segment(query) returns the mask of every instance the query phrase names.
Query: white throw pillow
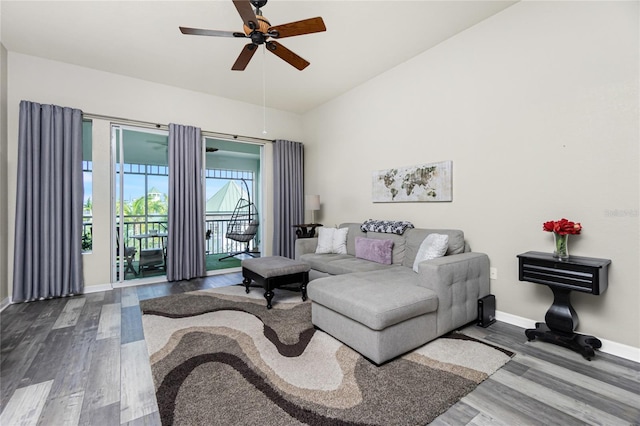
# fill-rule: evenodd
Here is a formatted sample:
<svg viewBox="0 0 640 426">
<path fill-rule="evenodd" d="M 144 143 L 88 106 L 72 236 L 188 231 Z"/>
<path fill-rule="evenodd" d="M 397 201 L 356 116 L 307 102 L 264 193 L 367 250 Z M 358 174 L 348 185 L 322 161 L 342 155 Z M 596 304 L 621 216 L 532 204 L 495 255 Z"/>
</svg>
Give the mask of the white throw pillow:
<svg viewBox="0 0 640 426">
<path fill-rule="evenodd" d="M 316 250 L 316 254 L 324 254 L 331 253 L 332 248 L 333 236 L 335 232 L 335 228 L 328 228 L 322 227 L 318 229 L 318 241 Z"/>
<path fill-rule="evenodd" d="M 446 254 L 448 247 L 448 235 L 432 233 L 425 238 L 421 244 L 415 259 L 413 266 L 413 271 L 418 272 L 418 266 L 420 262 L 444 256 Z"/>
<path fill-rule="evenodd" d="M 348 228 L 328 228 L 322 227 L 318 229 L 318 242 L 315 254 L 327 254 L 331 253 L 340 254 L 347 254 L 346 243 Z"/>
<path fill-rule="evenodd" d="M 349 228 L 345 227 L 346 228 L 337 228 L 334 234 L 333 243 L 333 247 L 334 253 L 341 254 L 347 254 L 347 237 Z"/>
</svg>

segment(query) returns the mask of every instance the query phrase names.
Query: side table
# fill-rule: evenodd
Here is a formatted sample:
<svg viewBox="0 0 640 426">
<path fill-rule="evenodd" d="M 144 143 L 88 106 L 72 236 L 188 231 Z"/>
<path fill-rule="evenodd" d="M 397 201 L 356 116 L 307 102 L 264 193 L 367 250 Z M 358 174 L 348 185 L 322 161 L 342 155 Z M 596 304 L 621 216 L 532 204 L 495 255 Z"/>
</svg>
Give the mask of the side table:
<svg viewBox="0 0 640 426">
<path fill-rule="evenodd" d="M 570 301 L 570 291 L 578 291 L 598 295 L 605 291 L 608 285 L 608 266 L 612 260 L 574 256 L 570 256 L 568 260 L 561 261 L 549 253 L 535 252 L 531 251 L 518 255 L 519 261 L 519 280 L 548 285 L 554 295 L 554 301 L 545 316 L 545 323 L 538 322 L 534 329 L 526 329 L 525 333 L 529 341 L 537 339 L 562 346 L 580 353 L 589 360 L 596 355 L 594 350 L 602 346 L 601 341 L 593 336 L 579 334 L 574 332 L 578 324 L 578 316 Z"/>
<path fill-rule="evenodd" d="M 311 224 L 301 224 L 293 225 L 293 227 L 298 228 L 295 232 L 298 238 L 311 238 L 315 237 L 315 228 L 323 226 L 322 224 L 313 223 Z"/>
</svg>

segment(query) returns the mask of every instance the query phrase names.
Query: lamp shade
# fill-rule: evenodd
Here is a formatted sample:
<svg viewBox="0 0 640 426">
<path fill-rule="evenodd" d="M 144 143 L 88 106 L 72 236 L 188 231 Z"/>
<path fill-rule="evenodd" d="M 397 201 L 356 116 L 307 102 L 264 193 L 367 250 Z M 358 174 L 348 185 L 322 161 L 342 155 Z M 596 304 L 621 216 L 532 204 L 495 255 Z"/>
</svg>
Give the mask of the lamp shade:
<svg viewBox="0 0 640 426">
<path fill-rule="evenodd" d="M 309 210 L 313 211 L 321 209 L 320 208 L 320 199 L 319 195 L 305 195 L 305 210 Z"/>
</svg>

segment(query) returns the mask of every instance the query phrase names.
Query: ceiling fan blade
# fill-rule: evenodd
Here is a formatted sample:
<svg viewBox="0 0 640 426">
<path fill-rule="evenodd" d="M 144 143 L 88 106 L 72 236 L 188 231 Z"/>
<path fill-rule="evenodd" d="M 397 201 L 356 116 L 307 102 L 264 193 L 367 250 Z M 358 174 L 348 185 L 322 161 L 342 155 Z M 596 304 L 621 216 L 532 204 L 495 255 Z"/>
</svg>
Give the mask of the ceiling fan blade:
<svg viewBox="0 0 640 426">
<path fill-rule="evenodd" d="M 232 0 L 237 10 L 245 25 L 252 30 L 258 28 L 258 21 L 249 0 Z"/>
<path fill-rule="evenodd" d="M 302 70 L 307 67 L 310 63 L 290 50 L 285 47 L 279 43 L 275 41 L 269 41 L 265 43 L 268 50 L 272 53 L 279 57 L 293 66 L 299 70 Z"/>
<path fill-rule="evenodd" d="M 243 33 L 228 31 L 212 30 L 193 28 L 183 27 L 179 27 L 180 31 L 184 34 L 189 35 L 214 36 L 219 37 L 241 37 L 243 38 L 247 36 Z"/>
<path fill-rule="evenodd" d="M 274 38 L 283 38 L 318 32 L 326 31 L 326 27 L 321 17 L 315 17 L 317 18 L 312 18 L 271 27 L 268 31 L 269 35 Z"/>
<path fill-rule="evenodd" d="M 249 43 L 243 47 L 243 49 L 236 61 L 232 67 L 232 70 L 239 71 L 243 71 L 246 67 L 254 54 L 257 50 L 257 46 L 251 43 Z"/>
</svg>

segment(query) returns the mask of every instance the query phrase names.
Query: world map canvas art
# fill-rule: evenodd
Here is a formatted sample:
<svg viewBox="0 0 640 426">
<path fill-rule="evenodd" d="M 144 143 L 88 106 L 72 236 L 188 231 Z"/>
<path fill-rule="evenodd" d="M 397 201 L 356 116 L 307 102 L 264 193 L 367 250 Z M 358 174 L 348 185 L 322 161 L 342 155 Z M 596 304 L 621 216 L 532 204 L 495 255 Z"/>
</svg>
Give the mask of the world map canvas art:
<svg viewBox="0 0 640 426">
<path fill-rule="evenodd" d="M 452 160 L 421 165 L 377 171 L 373 171 L 372 202 L 452 202 Z"/>
</svg>

